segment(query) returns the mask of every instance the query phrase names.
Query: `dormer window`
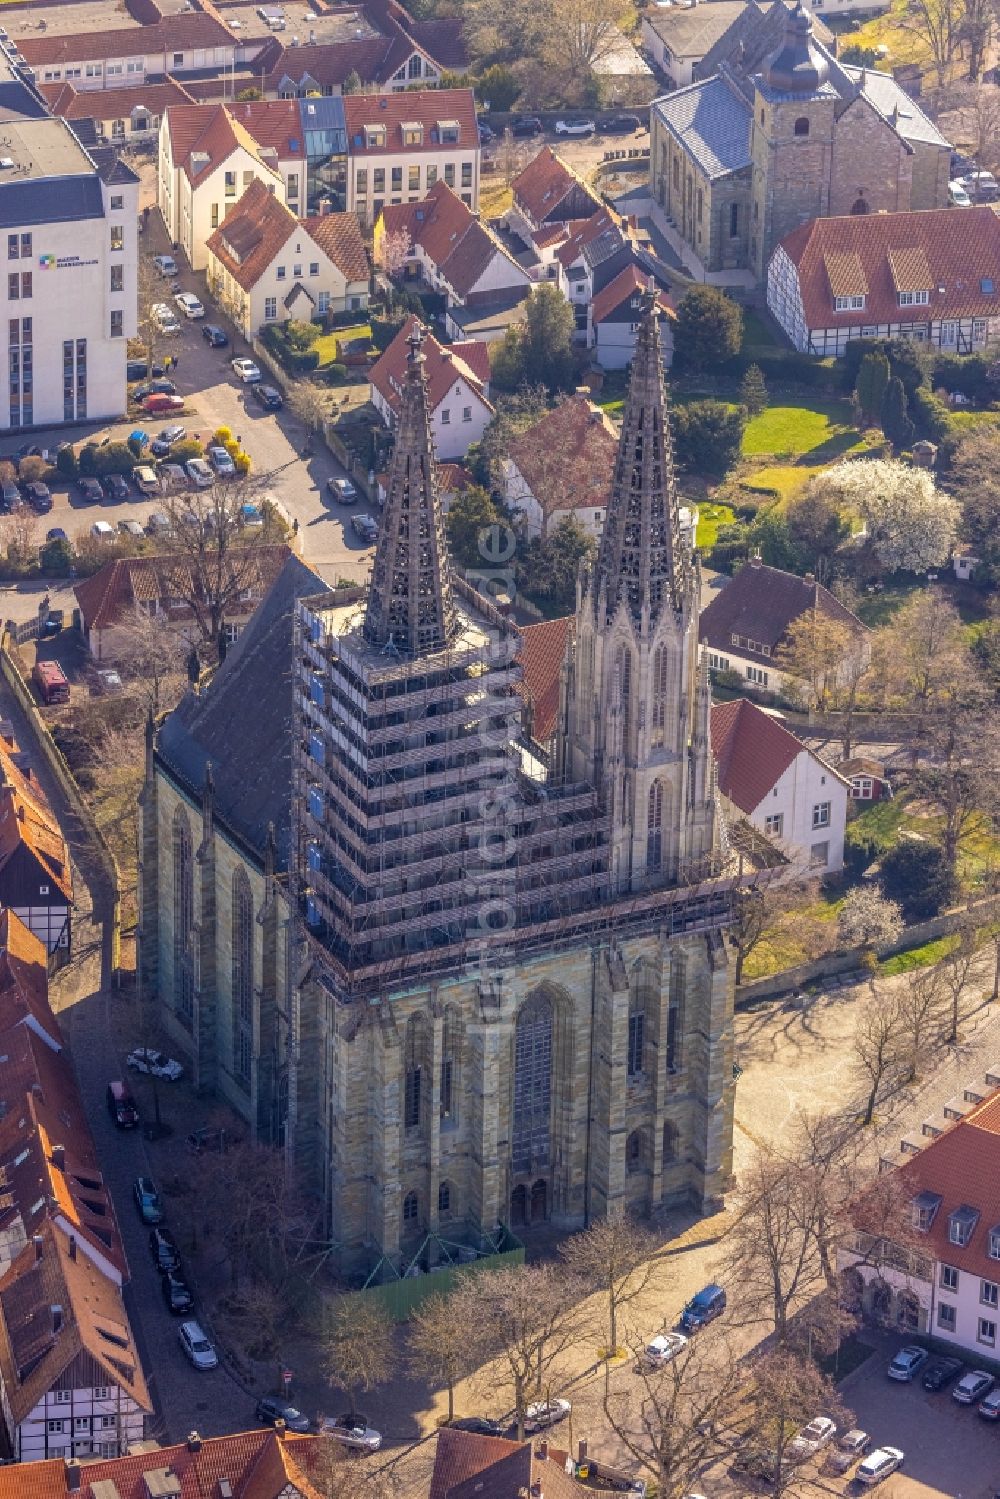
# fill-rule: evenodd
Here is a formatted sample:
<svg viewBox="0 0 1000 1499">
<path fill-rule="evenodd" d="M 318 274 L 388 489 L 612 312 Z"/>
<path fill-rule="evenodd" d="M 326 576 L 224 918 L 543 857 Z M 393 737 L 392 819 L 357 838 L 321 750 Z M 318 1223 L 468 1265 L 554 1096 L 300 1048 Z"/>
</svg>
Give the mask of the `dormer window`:
<svg viewBox="0 0 1000 1499">
<path fill-rule="evenodd" d="M 923 1191 L 914 1198 L 912 1203 L 913 1225 L 921 1233 L 929 1232 L 941 1203 L 942 1199 L 940 1195 L 929 1191 Z"/>
<path fill-rule="evenodd" d="M 962 1247 L 968 1246 L 979 1218 L 979 1211 L 969 1205 L 964 1205 L 949 1215 L 948 1237 L 950 1243 Z"/>
<path fill-rule="evenodd" d="M 423 124 L 415 121 L 401 125 L 404 146 L 418 146 L 423 144 Z"/>
<path fill-rule="evenodd" d="M 900 291 L 898 294 L 899 302 L 899 306 L 903 307 L 929 304 L 929 290 L 918 290 L 916 291 Z"/>
<path fill-rule="evenodd" d="M 990 1231 L 988 1241 L 988 1251 L 989 1257 L 995 1260 L 1000 1260 L 1000 1225 L 993 1227 Z"/>
<path fill-rule="evenodd" d="M 437 121 L 440 143 L 445 144 L 457 144 L 459 140 L 460 127 L 458 121 L 452 120 Z"/>
<path fill-rule="evenodd" d="M 834 301 L 834 308 L 835 312 L 858 311 L 865 309 L 865 295 L 847 295 L 845 296 L 835 296 Z"/>
<path fill-rule="evenodd" d="M 366 127 L 365 134 L 365 144 L 368 149 L 380 148 L 384 148 L 386 143 L 386 131 L 384 125 L 374 125 Z"/>
</svg>

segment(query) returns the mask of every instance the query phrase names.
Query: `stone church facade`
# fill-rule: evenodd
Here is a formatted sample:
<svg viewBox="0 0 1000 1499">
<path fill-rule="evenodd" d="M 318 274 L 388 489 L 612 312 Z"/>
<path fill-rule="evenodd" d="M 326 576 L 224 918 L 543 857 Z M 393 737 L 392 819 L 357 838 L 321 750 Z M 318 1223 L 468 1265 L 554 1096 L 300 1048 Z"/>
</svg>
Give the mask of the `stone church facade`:
<svg viewBox="0 0 1000 1499">
<path fill-rule="evenodd" d="M 570 1229 L 625 1210 L 650 1215 L 677 1203 L 717 1204 L 731 1179 L 733 978 L 726 936 L 732 882 L 725 874 L 708 735 L 710 688 L 697 643 L 698 568 L 679 520 L 655 308 L 642 315 L 611 503 L 597 559 L 581 582 L 570 646 L 562 668 L 559 724 L 552 756 L 526 732 L 516 629 L 450 567 L 437 491 L 419 338 L 411 350 L 380 538 L 369 588 L 327 590 L 295 559 L 212 680 L 151 733 L 143 805 L 141 975 L 172 1041 L 189 1055 L 200 1087 L 224 1095 L 261 1138 L 285 1145 L 322 1201 L 334 1260 L 346 1275 L 364 1275 L 385 1255 L 402 1272 L 415 1256 L 432 1264 L 444 1242 L 482 1249 L 504 1224 L 519 1232 L 543 1221 Z M 279 702 L 263 713 L 267 682 Z M 240 734 L 235 769 L 226 746 Z"/>
</svg>

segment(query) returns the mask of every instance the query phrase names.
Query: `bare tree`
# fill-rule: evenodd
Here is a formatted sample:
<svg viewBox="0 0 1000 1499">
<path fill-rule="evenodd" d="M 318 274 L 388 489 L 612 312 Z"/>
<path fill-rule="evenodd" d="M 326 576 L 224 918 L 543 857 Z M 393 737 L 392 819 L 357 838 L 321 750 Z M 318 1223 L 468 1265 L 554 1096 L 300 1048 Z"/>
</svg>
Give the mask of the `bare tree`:
<svg viewBox="0 0 1000 1499">
<path fill-rule="evenodd" d="M 866 1128 L 872 1124 L 877 1103 L 885 1086 L 898 1080 L 901 1069 L 901 1054 L 906 1040 L 903 1019 L 897 997 L 885 991 L 879 992 L 872 983 L 872 997 L 859 1016 L 854 1041 L 854 1055 L 857 1068 L 867 1091 L 862 1125 Z"/>
<path fill-rule="evenodd" d="M 736 954 L 735 983 L 741 984 L 746 960 L 766 936 L 770 934 L 781 919 L 798 906 L 814 901 L 818 893 L 818 881 L 801 882 L 774 881 L 767 883 L 754 883 L 737 888 L 734 892 L 733 917 L 730 934 Z"/>
<path fill-rule="evenodd" d="M 393 1499 L 399 1491 L 395 1467 L 387 1464 L 370 1465 L 358 1462 L 353 1454 L 334 1438 L 321 1434 L 310 1447 L 308 1459 L 301 1462 L 302 1488 L 320 1499 Z M 285 1455 L 286 1462 L 299 1463 L 298 1454 L 293 1446 Z"/>
<path fill-rule="evenodd" d="M 962 998 L 968 986 L 977 956 L 977 933 L 972 914 L 967 912 L 957 931 L 957 939 L 940 964 L 940 981 L 948 997 L 948 1018 L 945 1039 L 950 1045 L 958 1042 Z"/>
<path fill-rule="evenodd" d="M 468 1276 L 453 1297 L 457 1314 L 467 1326 L 481 1329 L 489 1364 L 484 1376 L 492 1389 L 499 1385 L 511 1392 L 519 1439 L 523 1441 L 526 1408 L 534 1397 L 548 1397 L 566 1351 L 580 1335 L 579 1310 L 581 1287 L 575 1277 L 556 1265 L 533 1265 Z"/>
<path fill-rule="evenodd" d="M 917 1079 L 928 1056 L 936 1052 L 938 1042 L 942 1035 L 945 1005 L 945 989 L 941 965 L 931 965 L 914 973 L 908 982 L 898 992 L 896 999 L 900 1022 L 901 1056 L 904 1060 L 904 1080 L 911 1083 Z"/>
<path fill-rule="evenodd" d="M 779 1499 L 811 1482 L 813 1476 L 805 1474 L 793 1443 L 801 1424 L 823 1410 L 843 1420 L 844 1413 L 835 1386 L 810 1357 L 779 1346 L 757 1362 L 754 1368 L 749 1399 L 756 1433 L 770 1433 L 766 1452 L 761 1452 L 760 1474 L 772 1499 Z"/>
<path fill-rule="evenodd" d="M 137 605 L 115 623 L 116 650 L 115 661 L 154 717 L 175 703 L 178 697 L 188 643 L 162 622 Z"/>
<path fill-rule="evenodd" d="M 355 1414 L 358 1396 L 382 1385 L 390 1378 L 395 1368 L 393 1323 L 383 1305 L 372 1296 L 359 1294 L 341 1300 L 334 1308 L 329 1326 L 320 1339 L 323 1363 L 330 1381 L 347 1395 L 351 1403 L 351 1415 Z"/>
<path fill-rule="evenodd" d="M 436 1294 L 423 1302 L 412 1314 L 409 1325 L 409 1363 L 414 1373 L 426 1379 L 444 1383 L 448 1398 L 448 1422 L 454 1420 L 454 1392 L 457 1381 L 472 1372 L 478 1361 L 479 1342 L 476 1328 L 469 1326 L 458 1312 L 452 1298 Z"/>
<path fill-rule="evenodd" d="M 775 654 L 775 662 L 786 676 L 793 695 L 807 710 L 825 714 L 832 707 L 838 679 L 847 661 L 855 654 L 863 664 L 865 657 L 863 642 L 849 625 L 839 619 L 832 618 L 817 607 L 809 608 L 792 623 Z"/>
<path fill-rule="evenodd" d="M 949 67 L 959 47 L 961 23 L 964 11 L 962 0 L 910 0 L 901 24 L 921 38 L 927 45 L 937 76 L 939 88 L 945 88 Z"/>
<path fill-rule="evenodd" d="M 970 680 L 964 693 L 957 691 L 926 726 L 927 762 L 919 769 L 918 787 L 937 802 L 942 814 L 941 842 L 944 861 L 953 882 L 956 878 L 959 855 L 963 839 L 980 823 L 987 832 L 997 805 L 997 776 L 1000 771 L 997 738 L 1000 727 L 995 710 L 986 704 L 982 686 Z"/>
<path fill-rule="evenodd" d="M 170 522 L 173 542 L 172 551 L 182 565 L 174 566 L 171 582 L 176 596 L 189 607 L 204 642 L 217 648 L 227 618 L 247 591 L 260 587 L 260 551 L 266 543 L 259 530 L 244 528 L 242 507 L 257 490 L 235 482 L 214 484 L 210 489 L 165 500 L 162 507 Z"/>
<path fill-rule="evenodd" d="M 650 1230 L 632 1218 L 624 1217 L 597 1221 L 583 1232 L 572 1236 L 560 1246 L 560 1254 L 581 1283 L 600 1289 L 606 1298 L 607 1318 L 607 1357 L 614 1357 L 618 1350 L 619 1317 L 621 1312 L 645 1292 L 656 1270 L 655 1256 L 659 1247 L 659 1240 Z"/>
</svg>

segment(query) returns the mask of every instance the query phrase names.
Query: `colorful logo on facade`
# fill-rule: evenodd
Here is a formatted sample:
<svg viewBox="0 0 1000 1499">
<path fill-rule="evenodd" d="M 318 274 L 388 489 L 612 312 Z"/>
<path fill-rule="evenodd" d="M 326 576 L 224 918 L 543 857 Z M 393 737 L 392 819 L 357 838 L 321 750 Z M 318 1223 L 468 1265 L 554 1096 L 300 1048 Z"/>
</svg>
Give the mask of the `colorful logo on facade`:
<svg viewBox="0 0 1000 1499">
<path fill-rule="evenodd" d="M 57 257 L 52 254 L 44 254 L 39 256 L 39 264 L 40 268 L 45 269 L 55 268 L 57 264 Z"/>
</svg>

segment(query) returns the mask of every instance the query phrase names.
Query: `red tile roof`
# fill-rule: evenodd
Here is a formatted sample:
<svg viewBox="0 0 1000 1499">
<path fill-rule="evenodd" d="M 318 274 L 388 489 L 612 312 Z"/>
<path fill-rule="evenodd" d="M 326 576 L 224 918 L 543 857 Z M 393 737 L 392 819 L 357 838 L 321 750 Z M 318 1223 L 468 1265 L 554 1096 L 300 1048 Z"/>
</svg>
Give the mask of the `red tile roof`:
<svg viewBox="0 0 1000 1499">
<path fill-rule="evenodd" d="M 594 297 L 591 306 L 592 323 L 595 327 L 630 298 L 645 291 L 650 281 L 649 276 L 640 272 L 634 264 L 630 264 Z M 675 318 L 676 314 L 666 293 L 661 290 L 657 292 L 657 303 L 666 317 Z"/>
<path fill-rule="evenodd" d="M 154 117 L 161 117 L 169 106 L 193 103 L 193 98 L 175 78 L 168 78 L 161 82 L 135 85 L 129 88 L 78 91 L 71 82 L 57 83 L 39 83 L 39 89 L 48 102 L 53 114 L 71 120 L 97 117 L 102 120 L 128 119 L 135 109 L 143 110 Z"/>
<path fill-rule="evenodd" d="M 585 247 L 604 234 L 619 227 L 616 218 L 605 207 L 585 219 L 568 221 L 565 227 L 568 231 L 565 242 L 561 244 L 556 252 L 556 257 L 566 271 L 577 261 Z M 536 244 L 541 236 L 536 234 Z"/>
<path fill-rule="evenodd" d="M 143 1474 L 166 1469 L 179 1480 L 181 1499 L 217 1499 L 221 1479 L 229 1479 L 234 1499 L 279 1499 L 291 1483 L 307 1499 L 320 1499 L 320 1490 L 307 1478 L 310 1459 L 316 1454 L 317 1437 L 287 1435 L 280 1440 L 273 1431 L 255 1430 L 222 1437 L 202 1439 L 194 1452 L 186 1442 L 130 1456 L 85 1463 L 81 1499 L 90 1499 L 90 1485 L 111 1480 L 120 1499 L 149 1499 Z M 70 1493 L 64 1460 L 58 1459 L 0 1468 L 0 1499 L 65 1499 Z"/>
<path fill-rule="evenodd" d="M 0 735 L 0 889 L 3 885 L 3 872 L 22 848 L 28 850 L 42 870 L 68 901 L 72 901 L 73 886 L 68 847 L 57 819 L 40 785 L 30 770 L 18 764 L 20 753 L 15 741 Z"/>
<path fill-rule="evenodd" d="M 597 507 L 605 509 L 610 501 L 615 462 L 618 449 L 618 437 L 603 412 L 584 396 L 574 395 L 567 397 L 508 443 L 506 456 L 514 462 L 541 508 L 546 523 L 558 512 Z"/>
<path fill-rule="evenodd" d="M 255 60 L 255 69 L 259 79 L 262 66 L 267 68 L 263 83 L 264 91 L 276 91 L 286 78 L 297 84 L 308 78 L 323 87 L 340 88 L 352 71 L 357 73 L 363 84 L 376 84 L 388 81 L 392 74 L 388 71 L 389 53 L 395 38 L 376 36 L 341 41 L 291 46 L 283 45 L 277 37 L 269 38 Z"/>
<path fill-rule="evenodd" d="M 235 37 L 217 17 L 195 11 L 165 17 L 158 23 L 143 26 L 38 37 L 18 37 L 17 48 L 32 67 L 143 56 L 155 62 L 157 55 L 195 49 L 235 46 Z"/>
<path fill-rule="evenodd" d="M 371 271 L 357 214 L 346 212 L 335 212 L 319 216 L 312 216 L 300 221 L 303 228 L 343 274 L 348 284 L 369 283 Z"/>
<path fill-rule="evenodd" d="M 713 706 L 711 713 L 711 746 L 717 763 L 719 788 L 738 808 L 749 815 L 754 812 L 801 751 L 808 753 L 804 744 L 774 718 L 745 698 Z"/>
<path fill-rule="evenodd" d="M 816 608 L 827 617 L 845 623 L 860 637 L 868 633 L 862 622 L 824 587 L 808 577 L 800 577 L 752 559 L 716 595 L 700 615 L 699 639 L 721 653 L 736 652 L 743 657 L 774 667 L 774 652 L 793 622 L 809 609 Z M 761 646 L 769 647 L 766 656 Z"/>
<path fill-rule="evenodd" d="M 385 95 L 349 95 L 343 100 L 347 131 L 349 153 L 355 157 L 463 151 L 479 151 L 479 137 L 472 89 L 422 90 Z M 438 123 L 456 121 L 459 127 L 457 143 L 445 144 L 439 140 Z M 424 127 L 422 144 L 406 145 L 403 139 L 403 124 L 418 123 Z M 385 126 L 387 144 L 369 147 L 366 142 L 365 127 Z"/>
<path fill-rule="evenodd" d="M 170 141 L 171 157 L 175 168 L 181 168 L 192 181 L 206 168 L 191 162 L 192 152 L 208 155 L 208 166 L 216 167 L 241 145 L 257 156 L 266 152 L 269 165 L 276 168 L 278 161 L 301 159 L 306 151 L 297 100 L 265 100 L 226 103 L 201 103 L 169 105 L 165 115 Z"/>
<path fill-rule="evenodd" d="M 181 598 L 181 588 L 190 591 L 190 559 L 182 556 L 163 555 L 120 559 L 108 563 L 89 578 L 82 581 L 74 588 L 86 630 L 107 628 L 141 602 L 157 602 L 168 618 L 187 618 L 191 613 L 183 603 L 167 612 L 167 600 Z M 252 585 L 257 603 L 272 585 L 290 554 L 286 545 L 262 545 L 253 549 L 257 572 L 256 582 Z"/>
<path fill-rule="evenodd" d="M 574 616 L 567 617 L 522 627 L 520 657 L 523 673 L 521 686 L 523 695 L 532 708 L 532 734 L 543 745 L 551 738 L 555 730 L 559 704 L 560 675 L 568 643 L 574 635 Z"/>
<path fill-rule="evenodd" d="M 550 215 L 574 188 L 581 188 L 593 201 L 596 209 L 601 207 L 600 199 L 586 183 L 548 146 L 544 146 L 512 183 L 514 205 L 524 210 L 533 221 L 539 222 Z"/>
<path fill-rule="evenodd" d="M 964 210 L 960 225 L 956 223 L 954 210 L 870 214 L 814 220 L 794 230 L 780 245 L 797 268 L 806 322 L 809 328 L 834 327 L 840 323 L 887 323 L 936 320 L 942 317 L 1000 316 L 1000 219 L 990 206 L 977 206 Z M 834 295 L 865 295 L 864 315 L 856 311 L 834 312 Z M 929 291 L 929 305 L 899 306 L 899 291 Z"/>
<path fill-rule="evenodd" d="M 0 912 L 0 1036 L 22 1022 L 29 1022 L 41 1030 L 55 1047 L 61 1048 L 64 1044 L 61 1030 L 49 1004 L 48 989 L 47 955 L 45 946 L 9 908 Z"/>
<path fill-rule="evenodd" d="M 427 333 L 422 344 L 429 405 L 432 412 L 441 404 L 456 378 L 464 379 L 472 392 L 492 411 L 484 391 L 489 379 L 489 354 L 487 344 L 477 340 L 468 340 L 442 346 L 432 334 Z M 394 411 L 398 411 L 408 352 L 408 339 L 419 321 L 412 313 L 391 343 L 370 371 L 371 384 Z"/>
<path fill-rule="evenodd" d="M 545 1440 L 521 1443 L 503 1438 L 495 1438 L 445 1427 L 439 1430 L 428 1499 L 515 1499 L 519 1493 L 547 1494 L 552 1499 L 583 1499 L 588 1491 L 565 1471 L 567 1453 L 549 1447 Z"/>
<path fill-rule="evenodd" d="M 207 238 L 206 247 L 244 290 L 251 290 L 270 268 L 276 256 L 298 228 L 298 220 L 261 179 L 255 179 L 218 227 Z"/>
</svg>

